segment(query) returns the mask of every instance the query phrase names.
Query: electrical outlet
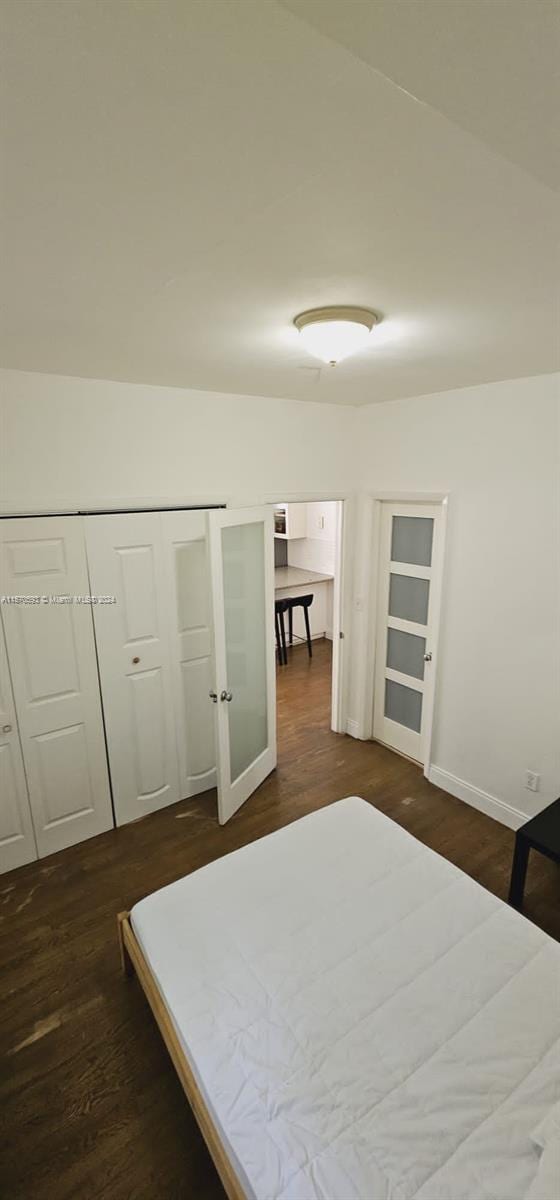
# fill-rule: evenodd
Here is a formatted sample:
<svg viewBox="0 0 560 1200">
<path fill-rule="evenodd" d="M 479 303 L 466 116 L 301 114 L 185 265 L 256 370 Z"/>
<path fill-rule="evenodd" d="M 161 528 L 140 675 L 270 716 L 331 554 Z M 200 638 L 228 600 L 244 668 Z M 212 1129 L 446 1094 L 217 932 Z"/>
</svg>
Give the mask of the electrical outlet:
<svg viewBox="0 0 560 1200">
<path fill-rule="evenodd" d="M 525 787 L 529 790 L 535 792 L 539 792 L 540 782 L 540 775 L 534 771 L 527 770 L 525 774 Z"/>
</svg>

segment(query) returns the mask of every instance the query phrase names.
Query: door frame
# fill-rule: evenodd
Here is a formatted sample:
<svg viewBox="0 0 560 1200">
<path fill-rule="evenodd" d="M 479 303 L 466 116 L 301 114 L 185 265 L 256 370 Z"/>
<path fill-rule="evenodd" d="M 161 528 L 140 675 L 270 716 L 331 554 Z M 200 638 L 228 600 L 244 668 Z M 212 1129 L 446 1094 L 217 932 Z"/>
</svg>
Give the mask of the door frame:
<svg viewBox="0 0 560 1200">
<path fill-rule="evenodd" d="M 336 491 L 325 491 L 309 493 L 296 493 L 284 492 L 266 496 L 262 502 L 272 507 L 276 504 L 335 502 L 339 504 L 335 550 L 335 571 L 333 593 L 333 656 L 331 680 L 331 730 L 336 733 L 350 732 L 347 728 L 347 702 L 350 653 L 349 654 L 352 600 L 348 584 L 352 577 L 351 536 L 355 520 L 355 497 Z"/>
<path fill-rule="evenodd" d="M 440 641 L 445 557 L 450 493 L 428 493 L 392 491 L 368 493 L 364 521 L 364 545 L 369 545 L 369 552 L 365 584 L 367 617 L 365 630 L 366 642 L 363 660 L 364 665 L 360 687 L 362 694 L 362 722 L 358 735 L 367 740 L 374 740 L 374 703 L 377 649 L 377 629 L 379 610 L 379 594 L 381 543 L 381 520 L 383 503 L 419 505 L 437 505 L 441 507 L 439 552 L 432 578 L 432 607 L 434 630 L 431 641 L 435 661 L 425 730 L 425 757 L 423 765 L 423 775 L 428 779 L 431 767 L 434 720 L 436 710 L 440 672 L 438 647 Z"/>
</svg>

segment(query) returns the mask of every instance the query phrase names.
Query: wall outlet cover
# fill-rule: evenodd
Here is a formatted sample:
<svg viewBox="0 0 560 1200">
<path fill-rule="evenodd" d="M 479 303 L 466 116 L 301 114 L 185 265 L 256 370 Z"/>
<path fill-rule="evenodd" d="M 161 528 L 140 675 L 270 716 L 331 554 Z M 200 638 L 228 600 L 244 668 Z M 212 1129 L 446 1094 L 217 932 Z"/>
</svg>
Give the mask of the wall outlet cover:
<svg viewBox="0 0 560 1200">
<path fill-rule="evenodd" d="M 527 770 L 525 776 L 525 787 L 529 790 L 535 792 L 539 791 L 540 781 L 540 775 L 534 771 Z"/>
</svg>

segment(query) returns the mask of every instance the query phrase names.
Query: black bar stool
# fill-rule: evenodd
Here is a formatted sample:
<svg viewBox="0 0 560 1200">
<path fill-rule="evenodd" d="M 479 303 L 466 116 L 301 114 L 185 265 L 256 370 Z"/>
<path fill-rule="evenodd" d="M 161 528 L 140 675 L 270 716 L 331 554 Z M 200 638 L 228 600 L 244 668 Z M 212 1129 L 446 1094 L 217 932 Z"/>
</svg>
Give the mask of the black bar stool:
<svg viewBox="0 0 560 1200">
<path fill-rule="evenodd" d="M 280 665 L 287 664 L 287 656 L 286 639 L 284 621 L 284 614 L 287 610 L 287 600 L 278 598 L 275 602 L 275 625 L 277 652 Z"/>
<path fill-rule="evenodd" d="M 312 655 L 312 647 L 309 618 L 309 609 L 313 601 L 313 594 L 309 594 L 304 596 L 292 597 L 287 597 L 284 602 L 287 607 L 289 626 L 289 639 L 290 647 L 293 643 L 293 609 L 302 606 L 305 624 L 308 654 L 311 659 Z"/>
</svg>

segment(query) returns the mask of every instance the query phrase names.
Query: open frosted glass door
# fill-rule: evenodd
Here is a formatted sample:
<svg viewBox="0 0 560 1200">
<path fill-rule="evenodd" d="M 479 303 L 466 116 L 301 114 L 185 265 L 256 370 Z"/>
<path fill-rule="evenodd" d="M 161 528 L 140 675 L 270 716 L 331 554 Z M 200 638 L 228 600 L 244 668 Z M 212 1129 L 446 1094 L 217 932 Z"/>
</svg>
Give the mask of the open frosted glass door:
<svg viewBox="0 0 560 1200">
<path fill-rule="evenodd" d="M 216 510 L 208 514 L 208 522 L 213 612 L 215 680 L 209 699 L 216 707 L 216 734 L 219 822 L 225 823 L 276 766 L 276 702 L 275 683 L 273 517 L 272 508 L 262 507 L 236 510 Z"/>
</svg>

